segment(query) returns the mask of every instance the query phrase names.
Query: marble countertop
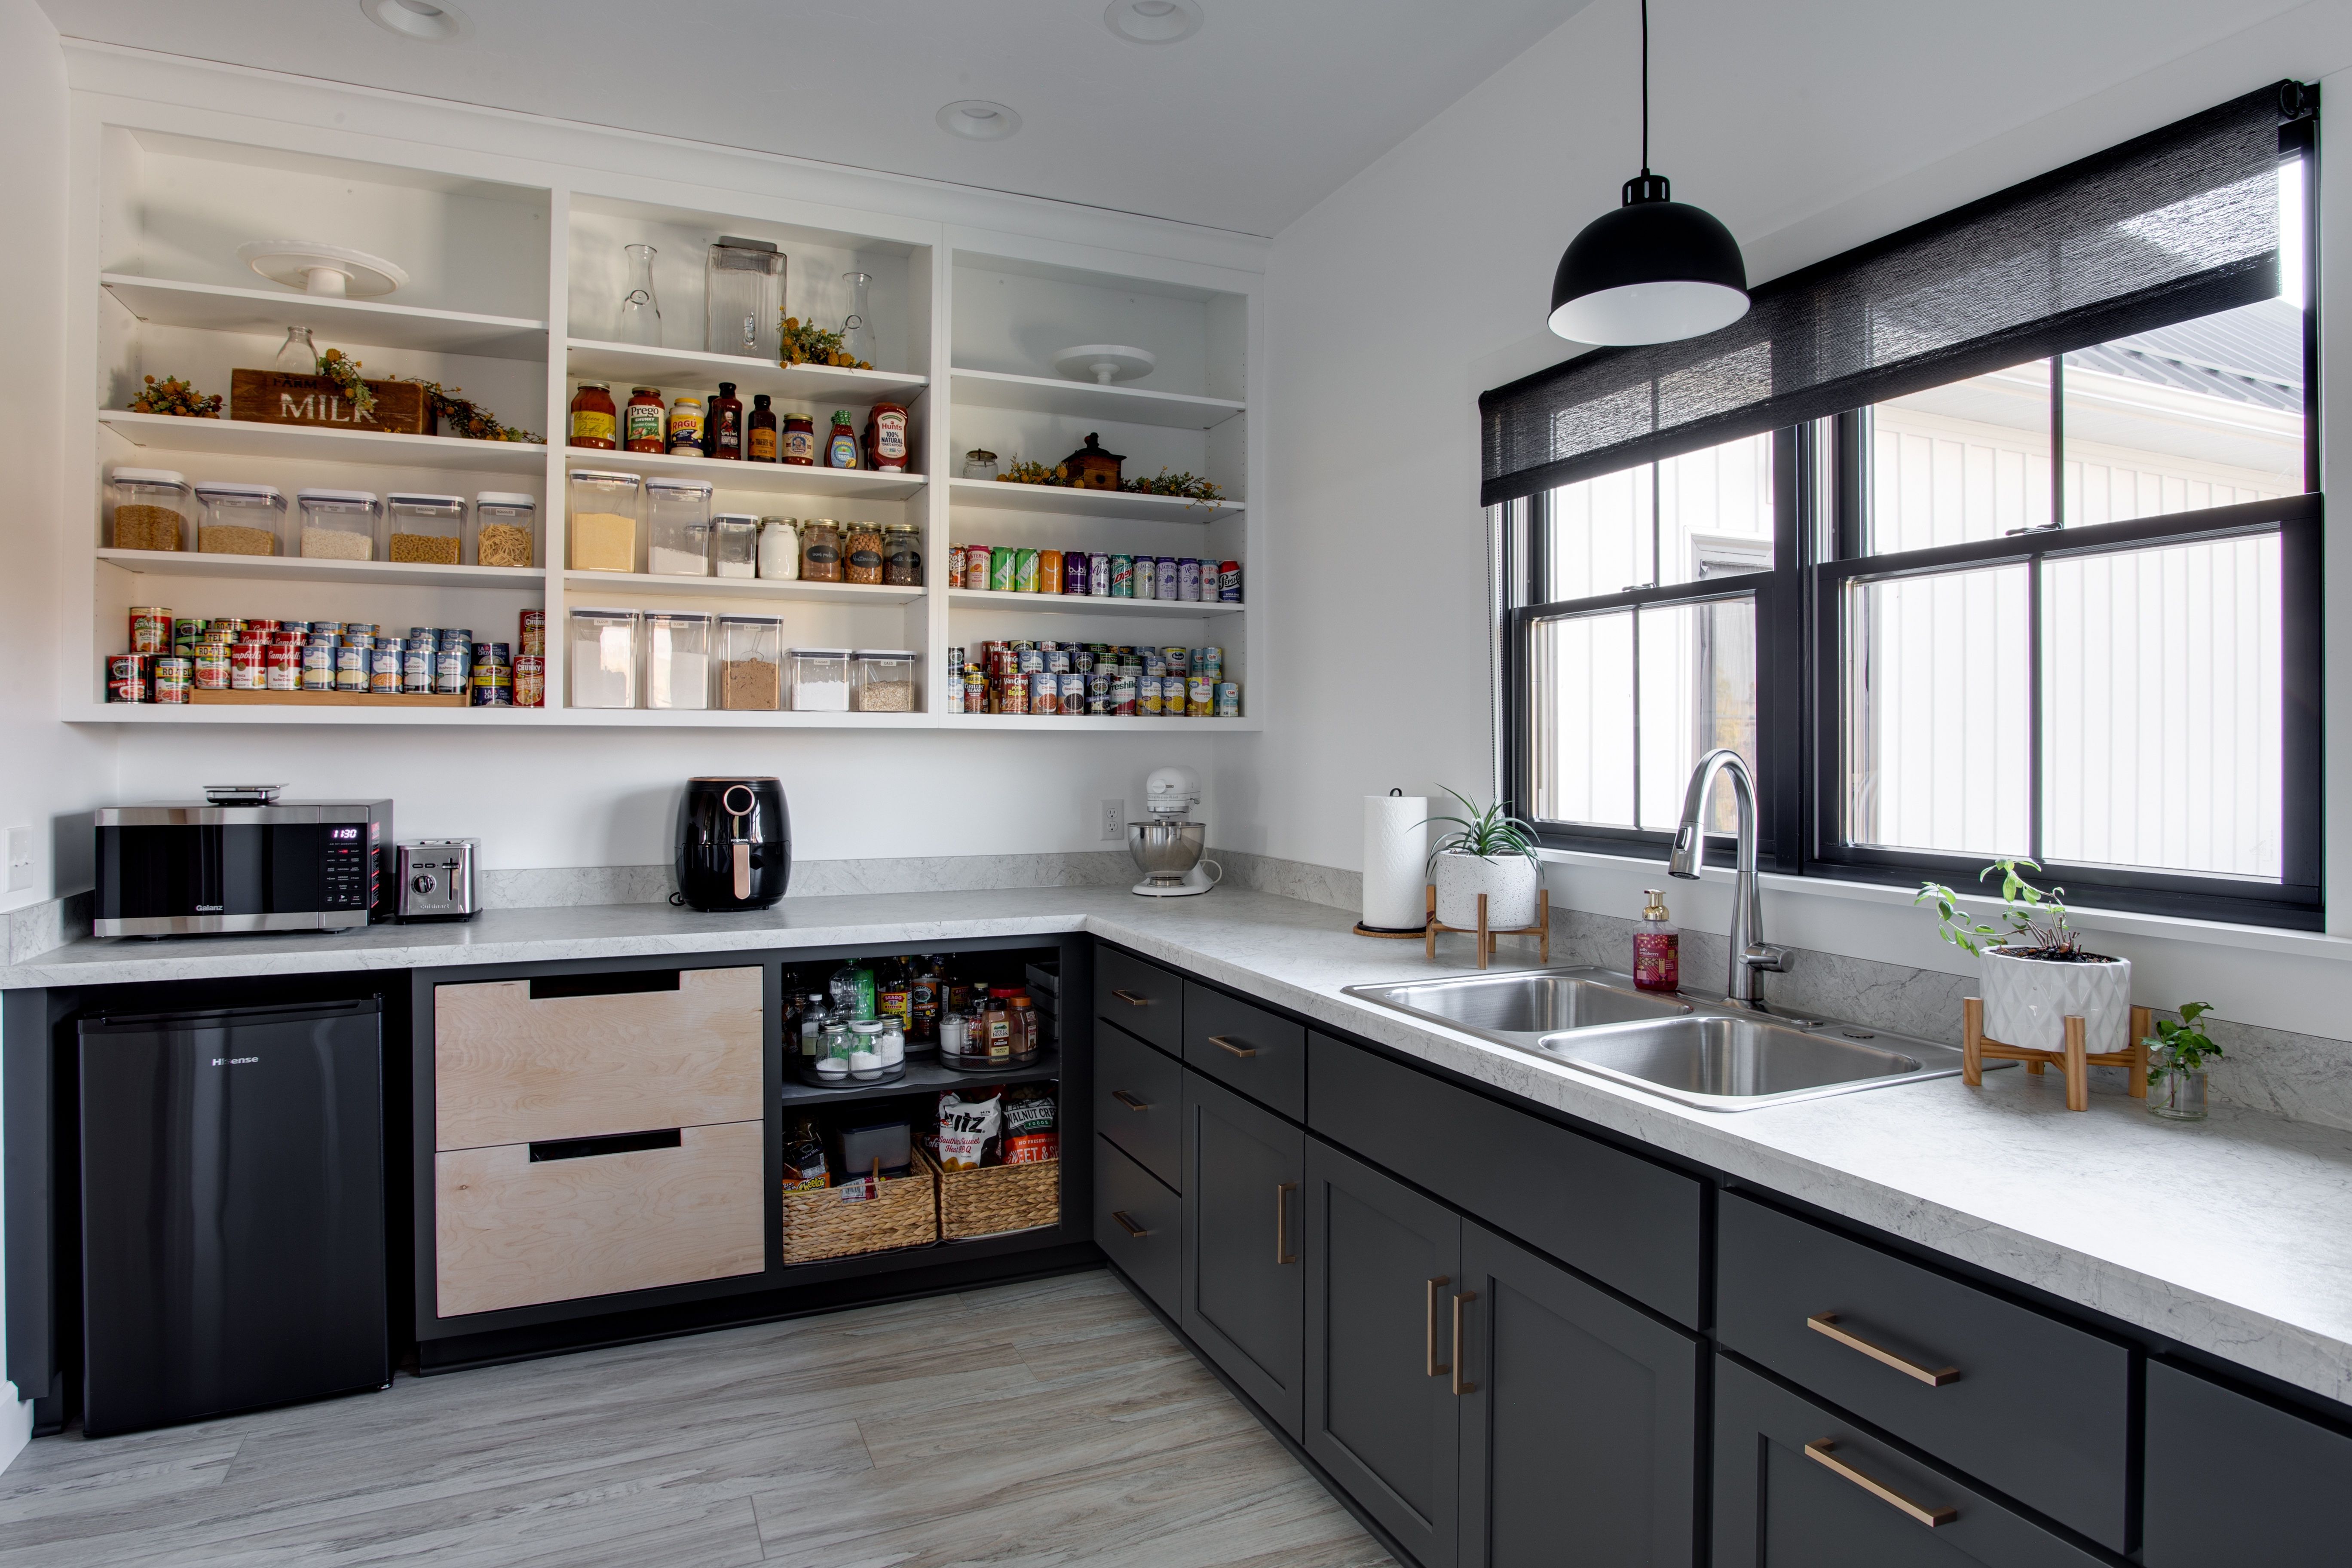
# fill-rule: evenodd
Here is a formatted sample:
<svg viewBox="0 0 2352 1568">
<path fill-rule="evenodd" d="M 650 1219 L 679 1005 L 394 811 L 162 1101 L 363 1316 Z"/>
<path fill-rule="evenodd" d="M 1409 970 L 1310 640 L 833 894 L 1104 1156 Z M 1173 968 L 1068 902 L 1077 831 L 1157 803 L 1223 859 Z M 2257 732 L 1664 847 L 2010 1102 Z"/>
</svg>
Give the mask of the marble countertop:
<svg viewBox="0 0 2352 1568">
<path fill-rule="evenodd" d="M 770 912 L 710 916 L 656 904 L 488 911 L 466 925 L 374 927 L 342 934 L 75 942 L 0 971 L 0 988 L 76 986 L 184 979 L 874 943 L 918 950 L 972 938 L 1086 931 L 1524 1099 L 1558 1110 L 2337 1401 L 2352 1405 L 2352 1133 L 2221 1107 L 2203 1124 L 2165 1124 L 2121 1096 L 2095 1095 L 2086 1113 L 2066 1111 L 2059 1076 L 1996 1071 L 1975 1091 L 1953 1078 L 1728 1114 L 1693 1110 L 1341 994 L 1345 986 L 1463 971 L 1468 942 L 1450 938 L 1433 972 L 1419 944 L 1354 937 L 1347 911 L 1230 888 L 1199 899 L 1143 900 L 1117 889 L 1067 888 L 789 899 Z"/>
</svg>

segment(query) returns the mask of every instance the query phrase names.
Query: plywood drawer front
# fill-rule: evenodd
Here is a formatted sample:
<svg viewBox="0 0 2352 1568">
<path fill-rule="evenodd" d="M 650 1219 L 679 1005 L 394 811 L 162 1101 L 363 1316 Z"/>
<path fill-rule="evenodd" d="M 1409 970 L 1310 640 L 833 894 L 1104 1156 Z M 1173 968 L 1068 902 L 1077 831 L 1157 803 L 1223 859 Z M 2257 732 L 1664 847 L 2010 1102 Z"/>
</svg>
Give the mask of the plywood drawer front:
<svg viewBox="0 0 2352 1568">
<path fill-rule="evenodd" d="M 1096 956 L 1096 1004 L 1097 1015 L 1173 1056 L 1181 1052 L 1181 980 L 1165 969 L 1106 946 L 1098 946 Z"/>
<path fill-rule="evenodd" d="M 1182 1068 L 1178 1063 L 1111 1026 L 1097 1031 L 1095 1122 L 1099 1132 L 1173 1189 L 1181 1187 Z"/>
<path fill-rule="evenodd" d="M 1183 1059 L 1187 1065 L 1295 1121 L 1306 1120 L 1306 1028 L 1263 1009 L 1189 980 L 1184 986 Z"/>
<path fill-rule="evenodd" d="M 761 1199 L 764 1123 L 753 1121 L 680 1129 L 677 1146 L 533 1162 L 528 1143 L 446 1152 L 436 1154 L 436 1309 L 443 1318 L 758 1273 L 764 1266 Z"/>
<path fill-rule="evenodd" d="M 533 998 L 528 980 L 436 986 L 435 1069 L 437 1149 L 453 1150 L 599 1136 L 651 1128 L 714 1125 L 761 1117 L 763 971 L 757 965 L 678 972 L 676 988 Z"/>
<path fill-rule="evenodd" d="M 1181 1313 L 1181 1204 L 1177 1194 L 1106 1141 L 1098 1147 L 1096 1176 L 1094 1233 L 1102 1250 L 1160 1308 L 1172 1317 Z"/>
<path fill-rule="evenodd" d="M 2117 1552 L 2126 1550 L 2131 1367 L 2127 1349 L 2089 1331 L 1734 1194 L 1724 1195 L 1718 1212 L 1718 1331 L 1721 1343 Z M 1820 1318 L 1845 1340 L 1811 1325 Z"/>
</svg>

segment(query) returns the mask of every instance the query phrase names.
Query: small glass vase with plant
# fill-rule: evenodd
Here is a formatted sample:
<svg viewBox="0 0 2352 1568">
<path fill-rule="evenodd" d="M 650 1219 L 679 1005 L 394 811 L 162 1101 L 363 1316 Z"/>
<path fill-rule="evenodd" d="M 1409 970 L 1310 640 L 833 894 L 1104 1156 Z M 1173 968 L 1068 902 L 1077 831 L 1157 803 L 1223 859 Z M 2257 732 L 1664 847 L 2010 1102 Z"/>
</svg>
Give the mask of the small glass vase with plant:
<svg viewBox="0 0 2352 1568">
<path fill-rule="evenodd" d="M 2157 1117 L 2177 1121 L 2201 1121 L 2208 1115 L 2208 1060 L 2225 1058 L 2224 1049 L 2199 1026 L 2199 1019 L 2213 1011 L 2208 1003 L 2188 1003 L 2179 1007 L 2179 1019 L 2159 1018 L 2154 1023 L 2155 1033 L 2145 1041 L 2151 1052 L 2147 1080 L 2150 1090 L 2147 1109 Z"/>
<path fill-rule="evenodd" d="M 1433 846 L 1427 862 L 1436 891 L 1436 914 L 1440 924 L 1465 929 L 1476 928 L 1478 895 L 1486 895 L 1489 930 L 1522 929 L 1536 923 L 1541 875 L 1534 827 L 1508 815 L 1499 802 L 1482 808 L 1452 789 L 1447 790 L 1468 816 L 1432 816 L 1422 826 L 1453 825 Z"/>
<path fill-rule="evenodd" d="M 2029 858 L 1999 858 L 1979 874 L 1980 882 L 2000 872 L 1999 923 L 1979 918 L 1959 903 L 1961 895 L 1941 883 L 1924 882 L 1913 902 L 1933 902 L 1937 911 L 1939 936 L 1979 959 L 1982 978 L 1985 1034 L 2001 1043 L 2032 1049 L 2063 1050 L 2065 1016 L 2084 1016 L 2085 1047 L 2092 1055 L 2122 1053 L 2130 1047 L 2130 962 L 2083 950 L 2079 934 L 2070 927 L 2062 888 L 2040 889 L 2025 879 L 2021 868 L 2039 873 L 2042 868 Z"/>
</svg>

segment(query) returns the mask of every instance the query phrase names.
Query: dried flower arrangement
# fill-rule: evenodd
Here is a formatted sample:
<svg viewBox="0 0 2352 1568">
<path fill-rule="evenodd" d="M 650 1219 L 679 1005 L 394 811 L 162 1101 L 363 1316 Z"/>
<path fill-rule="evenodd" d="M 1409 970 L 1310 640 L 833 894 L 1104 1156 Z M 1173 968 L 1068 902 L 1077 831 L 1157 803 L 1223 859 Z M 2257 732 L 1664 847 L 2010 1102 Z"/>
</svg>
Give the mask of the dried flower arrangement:
<svg viewBox="0 0 2352 1568">
<path fill-rule="evenodd" d="M 542 439 L 538 434 L 502 424 L 494 414 L 471 400 L 460 396 L 461 388 L 445 388 L 436 382 L 419 377 L 401 377 L 424 388 L 433 417 L 452 435 L 460 438 L 537 444 Z"/>
<path fill-rule="evenodd" d="M 1156 477 L 1122 479 L 1118 488 L 1122 492 L 1182 498 L 1192 504 L 1215 505 L 1224 500 L 1221 487 L 1209 479 L 1185 472 L 1172 473 L 1163 468 Z M 998 476 L 998 482 L 1076 488 L 1066 466 L 1049 467 L 1042 463 L 1014 459 Z"/>
<path fill-rule="evenodd" d="M 186 417 L 219 418 L 224 400 L 221 395 L 200 395 L 188 381 L 173 376 L 161 380 L 151 374 L 143 377 L 143 386 L 128 405 L 130 411 Z"/>
<path fill-rule="evenodd" d="M 813 321 L 804 321 L 789 314 L 782 319 L 781 363 L 788 365 L 804 363 L 869 370 L 875 368 L 868 363 L 856 358 L 845 350 L 845 333 L 823 330 Z"/>
</svg>

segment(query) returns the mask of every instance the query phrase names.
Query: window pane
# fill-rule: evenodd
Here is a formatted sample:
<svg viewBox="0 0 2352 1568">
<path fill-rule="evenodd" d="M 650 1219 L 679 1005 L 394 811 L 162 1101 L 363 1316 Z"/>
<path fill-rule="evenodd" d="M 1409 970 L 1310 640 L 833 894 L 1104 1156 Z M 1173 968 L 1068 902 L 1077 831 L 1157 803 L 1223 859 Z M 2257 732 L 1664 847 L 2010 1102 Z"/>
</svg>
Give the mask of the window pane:
<svg viewBox="0 0 2352 1568">
<path fill-rule="evenodd" d="M 1847 584 L 1844 595 L 1844 820 L 1848 843 L 1990 856 L 2028 853 L 2029 693 L 2026 658 L 2027 567 L 2014 565 Z"/>
<path fill-rule="evenodd" d="M 1754 600 L 1743 597 L 1726 601 L 1644 607 L 1639 615 L 1640 685 L 1641 827 L 1671 831 L 1677 826 L 1688 778 L 1700 757 L 1712 749 L 1727 746 L 1740 752 L 1753 768 L 1758 764 Z M 1709 826 L 1728 833 L 1737 826 L 1730 789 L 1719 786 L 1711 805 Z"/>
<path fill-rule="evenodd" d="M 1996 538 L 2014 530 L 2042 526 L 2050 522 L 2050 379 L 2047 361 L 2037 361 L 1876 405 L 1870 410 L 1869 491 L 1865 552 L 1877 554 Z"/>
<path fill-rule="evenodd" d="M 1539 621 L 1530 627 L 1528 752 L 1530 808 L 1538 819 L 1621 826 L 1634 825 L 1634 618 L 1631 610 Z"/>
<path fill-rule="evenodd" d="M 1613 594 L 1650 581 L 1654 527 L 1654 466 L 1643 465 L 1635 468 L 1596 477 L 1553 489 L 1549 558 L 1549 588 L 1546 602 L 1559 602 Z"/>
<path fill-rule="evenodd" d="M 2050 859 L 2278 879 L 2282 870 L 2281 542 L 2273 534 L 2047 563 L 2043 583 L 2043 845 Z"/>
<path fill-rule="evenodd" d="M 1658 555 L 1662 584 L 1685 583 L 1772 569 L 1773 562 L 1772 437 L 1768 433 L 1666 460 L 1658 467 Z"/>
</svg>

